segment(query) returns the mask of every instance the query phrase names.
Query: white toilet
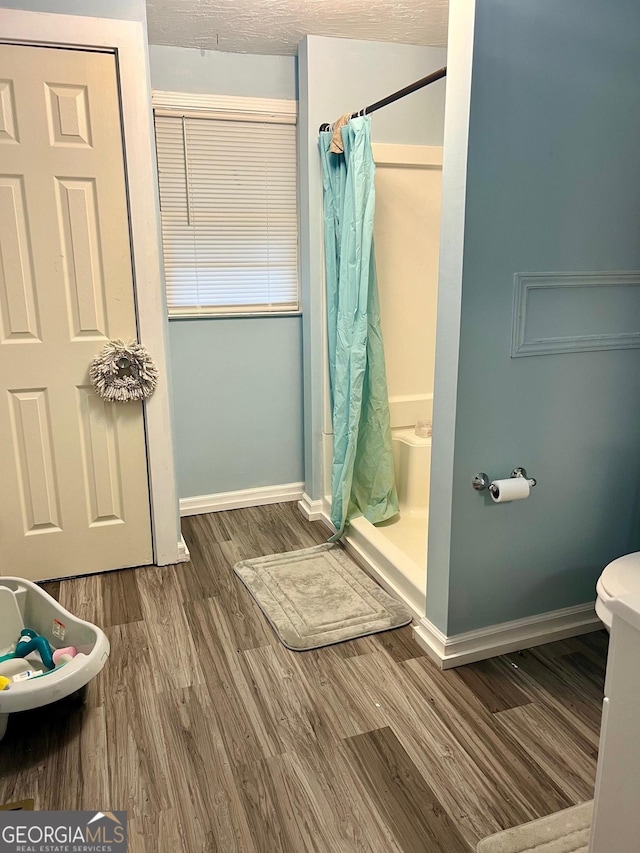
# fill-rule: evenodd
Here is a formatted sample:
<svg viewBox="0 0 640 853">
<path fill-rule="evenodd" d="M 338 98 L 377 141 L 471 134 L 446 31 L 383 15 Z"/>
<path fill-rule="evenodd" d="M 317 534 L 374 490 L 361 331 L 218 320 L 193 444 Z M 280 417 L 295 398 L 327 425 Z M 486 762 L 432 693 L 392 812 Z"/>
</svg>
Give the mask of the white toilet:
<svg viewBox="0 0 640 853">
<path fill-rule="evenodd" d="M 609 604 L 612 599 L 640 591 L 640 552 L 634 552 L 616 559 L 607 565 L 601 575 L 596 585 L 597 597 L 595 608 L 597 614 L 610 632 L 612 621 L 612 614 L 609 608 Z"/>
</svg>

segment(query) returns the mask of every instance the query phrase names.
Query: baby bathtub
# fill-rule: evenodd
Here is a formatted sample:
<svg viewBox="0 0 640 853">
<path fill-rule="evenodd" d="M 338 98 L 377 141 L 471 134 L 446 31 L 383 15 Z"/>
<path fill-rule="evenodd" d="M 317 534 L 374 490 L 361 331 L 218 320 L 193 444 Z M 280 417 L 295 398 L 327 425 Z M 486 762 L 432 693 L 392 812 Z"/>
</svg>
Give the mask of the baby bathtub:
<svg viewBox="0 0 640 853">
<path fill-rule="evenodd" d="M 108 639 L 100 628 L 71 614 L 42 589 L 30 581 L 15 577 L 0 577 L 0 657 L 12 651 L 23 628 L 30 628 L 46 638 L 54 649 L 74 646 L 79 653 L 72 660 L 41 676 L 10 684 L 6 689 L 0 691 L 0 741 L 5 734 L 9 714 L 49 704 L 72 694 L 84 687 L 99 673 L 108 658 L 110 647 Z"/>
</svg>

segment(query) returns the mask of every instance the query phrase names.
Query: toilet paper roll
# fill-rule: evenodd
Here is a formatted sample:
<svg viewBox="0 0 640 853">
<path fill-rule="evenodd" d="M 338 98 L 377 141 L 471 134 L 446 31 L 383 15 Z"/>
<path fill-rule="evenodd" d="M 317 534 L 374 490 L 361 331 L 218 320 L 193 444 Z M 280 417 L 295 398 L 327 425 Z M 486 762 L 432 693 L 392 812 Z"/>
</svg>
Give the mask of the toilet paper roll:
<svg viewBox="0 0 640 853">
<path fill-rule="evenodd" d="M 531 489 L 529 480 L 524 477 L 516 477 L 512 478 L 493 481 L 490 485 L 490 491 L 493 501 L 498 503 L 507 502 L 524 499 L 528 497 Z"/>
</svg>

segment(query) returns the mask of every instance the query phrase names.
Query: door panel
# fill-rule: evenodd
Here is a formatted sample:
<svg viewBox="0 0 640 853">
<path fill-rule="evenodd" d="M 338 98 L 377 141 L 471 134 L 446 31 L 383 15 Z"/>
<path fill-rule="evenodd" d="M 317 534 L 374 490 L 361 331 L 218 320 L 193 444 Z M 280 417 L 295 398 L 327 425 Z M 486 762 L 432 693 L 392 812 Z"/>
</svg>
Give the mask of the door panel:
<svg viewBox="0 0 640 853">
<path fill-rule="evenodd" d="M 149 563 L 152 559 L 150 513 L 143 414 L 141 403 L 110 404 L 93 393 L 88 379 L 88 364 L 109 338 L 135 339 L 137 334 L 115 56 L 105 53 L 18 46 L 0 46 L 0 466 L 0 552 L 3 558 L 0 572 L 41 579 Z"/>
<path fill-rule="evenodd" d="M 2 257 L 0 272 L 1 343 L 40 339 L 39 319 L 37 314 L 32 262 L 30 257 L 28 232 L 27 228 L 24 183 L 22 176 L 12 176 L 2 175 L 0 179 L 0 250 Z"/>
</svg>

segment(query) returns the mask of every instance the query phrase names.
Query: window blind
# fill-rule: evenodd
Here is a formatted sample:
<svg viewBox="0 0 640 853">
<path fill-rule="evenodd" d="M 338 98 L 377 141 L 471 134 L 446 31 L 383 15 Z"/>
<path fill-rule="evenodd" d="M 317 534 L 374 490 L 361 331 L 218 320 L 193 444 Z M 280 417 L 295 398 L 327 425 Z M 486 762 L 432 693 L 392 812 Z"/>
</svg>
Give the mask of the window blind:
<svg viewBox="0 0 640 853">
<path fill-rule="evenodd" d="M 295 124 L 156 114 L 155 119 L 164 260 L 169 314 L 194 314 L 280 312 L 298 309 L 298 277 Z"/>
</svg>

